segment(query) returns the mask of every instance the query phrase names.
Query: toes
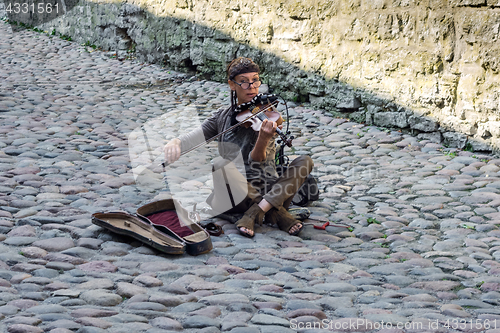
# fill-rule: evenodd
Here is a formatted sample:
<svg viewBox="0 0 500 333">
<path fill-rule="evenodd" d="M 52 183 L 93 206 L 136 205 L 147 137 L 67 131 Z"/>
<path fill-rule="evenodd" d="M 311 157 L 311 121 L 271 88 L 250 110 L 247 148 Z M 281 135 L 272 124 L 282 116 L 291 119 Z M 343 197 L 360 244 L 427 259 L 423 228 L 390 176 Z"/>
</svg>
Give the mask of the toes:
<svg viewBox="0 0 500 333">
<path fill-rule="evenodd" d="M 299 223 L 293 226 L 292 227 L 289 231 L 289 234 L 292 234 L 297 233 L 302 229 L 303 225 Z"/>
<path fill-rule="evenodd" d="M 253 230 L 248 229 L 244 227 L 240 227 L 242 228 L 239 228 L 239 231 L 242 233 L 249 235 L 249 236 L 253 236 L 254 234 Z"/>
</svg>

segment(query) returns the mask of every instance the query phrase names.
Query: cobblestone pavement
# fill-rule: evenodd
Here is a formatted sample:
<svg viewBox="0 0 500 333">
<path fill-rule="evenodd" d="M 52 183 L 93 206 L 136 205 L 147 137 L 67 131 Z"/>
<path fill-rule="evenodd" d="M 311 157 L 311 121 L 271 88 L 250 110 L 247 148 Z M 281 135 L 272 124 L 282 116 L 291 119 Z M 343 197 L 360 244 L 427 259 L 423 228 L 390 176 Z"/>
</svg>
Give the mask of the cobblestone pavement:
<svg viewBox="0 0 500 333">
<path fill-rule="evenodd" d="M 212 238 L 214 250 L 201 256 L 166 256 L 131 239 L 118 236 L 90 223 L 91 212 L 117 210 L 132 211 L 163 194 L 160 186 L 143 190 L 135 183 L 128 148 L 128 135 L 140 125 L 171 110 L 198 109 L 201 116 L 227 102 L 226 86 L 193 78 L 151 65 L 117 60 L 73 43 L 31 31 L 9 34 L 7 25 L 0 22 L 0 332 L 166 332 L 170 331 L 255 333 L 333 330 L 343 332 L 385 331 L 392 326 L 396 332 L 500 332 L 500 171 L 500 158 L 453 150 L 400 133 L 337 119 L 305 107 L 291 105 L 291 127 L 296 137 L 292 154 L 310 154 L 315 162 L 314 174 L 320 179 L 321 199 L 310 206 L 313 218 L 348 225 L 351 229 L 327 226 L 325 231 L 314 229 L 310 219 L 298 238 L 270 226 L 258 228 L 254 239 L 242 238 L 232 224 L 218 219 L 226 234 Z M 194 189 L 208 181 L 192 181 Z"/>
</svg>

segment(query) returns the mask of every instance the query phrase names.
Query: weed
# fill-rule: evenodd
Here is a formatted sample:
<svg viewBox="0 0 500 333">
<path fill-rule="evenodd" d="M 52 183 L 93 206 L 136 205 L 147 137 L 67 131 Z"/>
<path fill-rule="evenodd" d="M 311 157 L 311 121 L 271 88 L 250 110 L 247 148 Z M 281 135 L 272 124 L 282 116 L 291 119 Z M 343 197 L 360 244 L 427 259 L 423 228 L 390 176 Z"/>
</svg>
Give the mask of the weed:
<svg viewBox="0 0 500 333">
<path fill-rule="evenodd" d="M 367 223 L 370 224 L 374 223 L 376 224 L 380 224 L 382 223 L 375 218 L 371 217 L 370 217 L 368 218 L 367 219 Z"/>
<path fill-rule="evenodd" d="M 461 227 L 465 229 L 468 229 L 475 230 L 475 226 L 467 225 L 468 224 L 463 224 Z"/>
<path fill-rule="evenodd" d="M 482 288 L 481 287 L 485 282 L 486 281 L 482 281 L 478 283 L 476 287 L 478 289 Z"/>
<path fill-rule="evenodd" d="M 405 258 L 402 258 L 401 257 L 400 262 L 404 262 L 409 260 Z"/>
<path fill-rule="evenodd" d="M 82 44 L 82 46 L 86 46 L 90 47 L 95 50 L 96 48 L 97 50 L 97 46 L 93 44 L 90 43 L 90 41 L 88 41 L 84 44 Z"/>
<path fill-rule="evenodd" d="M 351 232 L 355 231 L 354 230 L 354 228 L 352 227 L 348 227 L 348 231 Z"/>
<path fill-rule="evenodd" d="M 470 152 L 474 152 L 474 150 L 472 144 L 469 142 L 465 145 L 464 150 Z"/>
<path fill-rule="evenodd" d="M 51 33 L 52 36 L 55 36 L 56 35 L 56 31 L 54 28 Z"/>
<path fill-rule="evenodd" d="M 486 163 L 490 162 L 489 161 L 489 159 L 481 159 L 481 162 Z"/>
<path fill-rule="evenodd" d="M 136 43 L 132 43 L 132 45 L 130 49 L 126 51 L 128 52 L 126 53 L 135 53 L 136 51 Z"/>
<path fill-rule="evenodd" d="M 60 35 L 60 38 L 67 41 L 72 41 L 72 38 L 70 36 L 64 35 Z"/>
<path fill-rule="evenodd" d="M 453 158 L 457 156 L 456 152 L 454 151 L 447 151 L 446 153 L 445 151 L 445 156 L 448 156 Z"/>
<path fill-rule="evenodd" d="M 25 255 L 23 251 L 19 251 L 18 254 L 24 256 Z"/>
</svg>

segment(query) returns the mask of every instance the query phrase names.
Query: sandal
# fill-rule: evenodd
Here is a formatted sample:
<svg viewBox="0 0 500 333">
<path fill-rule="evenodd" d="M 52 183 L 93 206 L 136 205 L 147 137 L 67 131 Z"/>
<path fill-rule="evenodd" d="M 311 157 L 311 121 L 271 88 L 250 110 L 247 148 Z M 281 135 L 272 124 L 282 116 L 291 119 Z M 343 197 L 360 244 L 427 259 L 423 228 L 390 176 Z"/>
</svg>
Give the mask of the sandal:
<svg viewBox="0 0 500 333">
<path fill-rule="evenodd" d="M 259 206 L 255 203 L 247 210 L 241 219 L 237 221 L 236 226 L 238 230 L 243 236 L 253 238 L 255 233 L 251 234 L 242 230 L 241 228 L 245 228 L 248 230 L 254 231 L 255 221 L 261 225 L 265 214 Z"/>
<path fill-rule="evenodd" d="M 279 209 L 273 208 L 270 210 L 266 216 L 266 220 L 271 224 L 277 224 L 280 230 L 286 231 L 288 233 L 293 236 L 297 235 L 301 232 L 303 228 L 303 224 L 292 215 L 281 205 Z M 291 233 L 289 231 L 295 226 L 301 224 L 301 228 Z"/>
</svg>

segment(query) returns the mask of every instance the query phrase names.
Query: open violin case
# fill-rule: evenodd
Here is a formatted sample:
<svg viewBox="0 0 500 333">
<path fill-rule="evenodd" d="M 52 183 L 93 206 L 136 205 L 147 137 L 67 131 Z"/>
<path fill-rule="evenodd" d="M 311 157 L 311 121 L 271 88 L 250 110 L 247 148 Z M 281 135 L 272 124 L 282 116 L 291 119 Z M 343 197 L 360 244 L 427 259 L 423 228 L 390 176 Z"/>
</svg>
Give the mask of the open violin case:
<svg viewBox="0 0 500 333">
<path fill-rule="evenodd" d="M 213 248 L 209 233 L 197 223 L 190 219 L 188 211 L 182 207 L 178 201 L 171 199 L 166 199 L 147 204 L 137 209 L 136 215 L 132 215 L 125 212 L 94 213 L 92 216 L 92 222 L 97 225 L 119 234 L 130 236 L 167 254 L 181 254 L 185 251 L 191 255 L 197 255 L 209 252 Z"/>
</svg>

